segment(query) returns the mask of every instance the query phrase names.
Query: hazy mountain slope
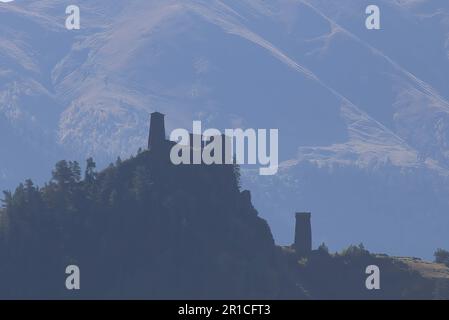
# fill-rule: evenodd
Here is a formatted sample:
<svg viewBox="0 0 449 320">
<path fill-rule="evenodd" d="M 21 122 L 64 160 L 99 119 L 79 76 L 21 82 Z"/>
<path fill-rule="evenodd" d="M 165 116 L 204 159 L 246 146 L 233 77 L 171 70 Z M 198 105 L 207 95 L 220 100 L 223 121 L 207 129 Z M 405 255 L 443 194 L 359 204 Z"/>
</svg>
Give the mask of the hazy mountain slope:
<svg viewBox="0 0 449 320">
<path fill-rule="evenodd" d="M 351 246 L 337 254 L 330 254 L 325 247 L 305 253 L 296 252 L 295 246 L 283 247 L 276 246 L 269 226 L 258 214 L 251 201 L 251 193 L 238 188 L 238 170 L 235 166 L 177 165 L 170 164 L 169 155 L 172 143 L 162 143 L 157 147 L 97 172 L 92 168 L 83 180 L 77 165 L 72 162 L 61 161 L 56 164 L 52 180 L 43 188 L 37 188 L 29 182 L 6 197 L 5 206 L 0 209 L 0 293 L 2 299 L 293 299 L 423 299 L 446 298 L 449 292 L 442 281 L 446 269 L 439 265 L 425 264 L 416 260 L 371 254 L 362 246 Z M 66 290 L 61 272 L 75 263 L 83 273 L 83 290 Z M 381 290 L 366 290 L 366 265 L 377 265 L 382 271 Z"/>
<path fill-rule="evenodd" d="M 367 31 L 364 23 L 367 1 L 345 0 L 338 3 L 323 0 L 221 1 L 85 1 L 81 3 L 82 28 L 79 32 L 64 29 L 64 11 L 70 1 L 47 1 L 0 4 L 0 104 L 2 147 L 7 151 L 0 159 L 0 188 L 10 187 L 27 175 L 42 181 L 38 170 L 33 170 L 32 159 L 42 159 L 42 166 L 49 166 L 56 156 L 83 159 L 92 155 L 103 165 L 119 155 L 127 155 L 145 145 L 149 111 L 160 110 L 168 115 L 168 129 L 191 126 L 191 120 L 201 119 L 208 126 L 220 128 L 235 127 L 280 128 L 280 158 L 286 162 L 281 175 L 272 179 L 250 178 L 247 183 L 255 188 L 256 205 L 273 226 L 277 239 L 284 243 L 291 239 L 290 221 L 293 210 L 309 209 L 316 212 L 322 222 L 333 221 L 338 223 L 317 233 L 317 239 L 336 238 L 336 245 L 365 239 L 374 248 L 428 255 L 431 249 L 446 238 L 448 205 L 445 201 L 449 117 L 447 84 L 449 64 L 447 45 L 449 32 L 447 21 L 449 6 L 445 1 L 378 1 L 382 11 L 382 31 Z M 356 235 L 354 230 L 362 230 L 366 220 L 374 215 L 379 216 L 378 226 L 390 231 L 380 238 L 375 227 Z M 337 165 L 354 177 L 352 181 L 344 175 L 328 175 L 330 169 Z M 21 173 L 13 160 L 24 158 L 31 171 Z M 385 186 L 392 178 L 396 181 L 387 199 L 383 199 Z M 347 200 L 354 190 L 361 192 L 356 202 Z M 421 239 L 414 237 L 422 225 L 426 226 Z M 305 183 L 303 174 L 304 168 L 313 173 Z M 336 180 L 332 188 L 323 187 L 331 180 Z M 375 187 L 367 188 L 372 179 L 377 180 Z M 409 225 L 401 224 L 410 215 Z M 431 212 L 423 212 L 423 208 L 431 208 Z M 432 232 L 435 223 L 439 232 Z"/>
</svg>

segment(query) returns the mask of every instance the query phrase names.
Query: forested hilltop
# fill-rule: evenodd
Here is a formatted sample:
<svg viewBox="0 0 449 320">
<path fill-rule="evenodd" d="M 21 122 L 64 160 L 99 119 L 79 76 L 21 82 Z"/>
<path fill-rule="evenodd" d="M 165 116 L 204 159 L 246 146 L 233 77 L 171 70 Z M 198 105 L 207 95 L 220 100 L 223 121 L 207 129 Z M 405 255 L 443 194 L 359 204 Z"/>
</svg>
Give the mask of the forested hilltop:
<svg viewBox="0 0 449 320">
<path fill-rule="evenodd" d="M 56 164 L 51 181 L 42 187 L 37 187 L 29 180 L 19 185 L 14 192 L 5 192 L 1 211 L 0 238 L 0 298 L 63 298 L 76 299 L 81 298 L 202 299 L 293 299 L 328 298 L 433 298 L 449 296 L 446 283 L 423 277 L 406 263 L 389 257 L 370 254 L 363 246 L 353 246 L 338 254 L 330 254 L 324 245 L 306 257 L 299 257 L 291 247 L 276 247 L 267 222 L 260 218 L 251 203 L 250 192 L 239 190 L 239 166 L 173 166 L 164 155 L 146 150 L 126 161 L 118 160 L 103 171 L 97 173 L 93 159 L 89 159 L 83 174 L 78 162 L 61 161 Z M 381 290 L 367 290 L 365 268 L 371 264 L 378 265 L 382 271 Z M 81 290 L 66 290 L 67 265 L 77 265 L 81 272 Z"/>
</svg>

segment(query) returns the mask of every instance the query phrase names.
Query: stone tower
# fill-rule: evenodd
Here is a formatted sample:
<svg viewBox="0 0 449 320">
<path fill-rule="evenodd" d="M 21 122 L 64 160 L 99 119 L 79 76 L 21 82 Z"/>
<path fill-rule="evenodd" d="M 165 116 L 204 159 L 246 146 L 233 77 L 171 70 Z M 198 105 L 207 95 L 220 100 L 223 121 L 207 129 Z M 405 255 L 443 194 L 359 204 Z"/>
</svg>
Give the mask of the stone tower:
<svg viewBox="0 0 449 320">
<path fill-rule="evenodd" d="M 312 250 L 312 242 L 311 219 L 311 213 L 296 213 L 296 219 L 295 238 L 294 247 L 298 255 L 305 255 L 309 254 Z"/>
<path fill-rule="evenodd" d="M 151 114 L 150 128 L 148 144 L 148 149 L 154 149 L 159 147 L 162 146 L 166 139 L 165 138 L 165 121 L 164 119 L 165 115 L 161 113 L 157 112 L 155 112 Z"/>
</svg>

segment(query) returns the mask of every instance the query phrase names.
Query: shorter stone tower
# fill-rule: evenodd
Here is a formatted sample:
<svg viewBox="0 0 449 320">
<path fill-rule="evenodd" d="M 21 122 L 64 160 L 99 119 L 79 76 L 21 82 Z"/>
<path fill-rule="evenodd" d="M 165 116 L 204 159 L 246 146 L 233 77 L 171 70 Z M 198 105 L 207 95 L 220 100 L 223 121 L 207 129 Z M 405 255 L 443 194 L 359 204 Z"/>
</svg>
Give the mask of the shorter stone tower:
<svg viewBox="0 0 449 320">
<path fill-rule="evenodd" d="M 165 135 L 165 118 L 164 120 L 165 115 L 161 113 L 157 112 L 155 112 L 151 114 L 150 128 L 148 144 L 148 149 L 154 149 L 162 146 L 166 140 Z"/>
<path fill-rule="evenodd" d="M 298 255 L 305 255 L 309 254 L 312 250 L 312 242 L 311 219 L 311 213 L 296 213 L 296 220 L 295 237 L 294 248 Z"/>
</svg>

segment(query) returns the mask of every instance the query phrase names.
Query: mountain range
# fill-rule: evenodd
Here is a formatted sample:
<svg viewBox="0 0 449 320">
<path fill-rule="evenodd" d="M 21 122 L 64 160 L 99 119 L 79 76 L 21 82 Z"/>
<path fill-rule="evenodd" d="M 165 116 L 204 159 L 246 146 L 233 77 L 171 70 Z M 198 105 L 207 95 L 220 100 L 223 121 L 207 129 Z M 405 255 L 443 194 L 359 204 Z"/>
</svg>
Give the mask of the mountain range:
<svg viewBox="0 0 449 320">
<path fill-rule="evenodd" d="M 381 15 L 381 30 L 367 30 L 365 9 L 372 2 L 363 0 L 272 0 L 214 0 L 122 1 L 112 0 L 76 1 L 81 10 L 81 30 L 65 29 L 65 8 L 75 1 L 42 0 L 38 1 L 17 1 L 0 5 L 0 188 L 11 189 L 26 177 L 43 184 L 54 162 L 63 158 L 82 160 L 91 156 L 104 167 L 118 156 L 126 157 L 146 145 L 150 112 L 159 111 L 167 115 L 167 129 L 191 128 L 192 120 L 202 120 L 207 126 L 217 128 L 279 128 L 281 169 L 276 177 L 260 177 L 252 167 L 243 167 L 243 185 L 251 189 L 256 208 L 269 223 L 277 243 L 286 244 L 293 240 L 292 225 L 294 211 L 313 211 L 314 243 L 329 242 L 338 249 L 360 240 L 371 250 L 400 255 L 430 257 L 436 248 L 447 245 L 449 238 L 449 101 L 449 2 L 437 0 L 377 0 Z"/>
</svg>

